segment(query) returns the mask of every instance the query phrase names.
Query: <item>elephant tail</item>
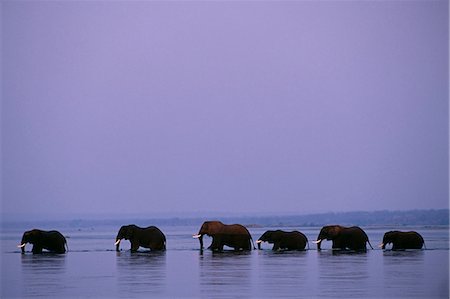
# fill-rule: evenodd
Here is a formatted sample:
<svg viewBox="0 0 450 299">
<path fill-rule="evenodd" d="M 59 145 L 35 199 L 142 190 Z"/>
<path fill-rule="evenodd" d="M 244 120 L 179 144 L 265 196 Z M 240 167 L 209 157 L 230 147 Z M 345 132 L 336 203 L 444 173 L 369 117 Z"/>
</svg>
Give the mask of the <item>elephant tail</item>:
<svg viewBox="0 0 450 299">
<path fill-rule="evenodd" d="M 64 243 L 64 244 L 66 248 L 67 253 L 69 250 L 69 249 L 66 239 Z"/>
<path fill-rule="evenodd" d="M 367 241 L 372 250 L 374 249 L 371 244 L 369 240 L 367 238 Z"/>
<path fill-rule="evenodd" d="M 253 250 L 256 250 L 256 248 L 254 244 L 253 239 L 254 238 L 250 237 L 251 243 L 252 246 L 253 244 Z"/>
</svg>

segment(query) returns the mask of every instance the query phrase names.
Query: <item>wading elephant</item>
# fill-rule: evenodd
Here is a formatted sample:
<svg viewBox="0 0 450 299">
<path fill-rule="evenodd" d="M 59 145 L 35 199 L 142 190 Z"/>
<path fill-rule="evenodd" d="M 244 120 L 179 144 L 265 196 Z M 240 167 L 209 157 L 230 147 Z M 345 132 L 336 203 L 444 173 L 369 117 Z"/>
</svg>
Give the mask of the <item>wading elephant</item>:
<svg viewBox="0 0 450 299">
<path fill-rule="evenodd" d="M 22 253 L 25 253 L 25 246 L 27 242 L 33 244 L 32 253 L 34 254 L 38 254 L 42 253 L 43 249 L 50 251 L 50 252 L 62 254 L 66 252 L 67 241 L 63 235 L 59 232 L 54 230 L 52 231 L 45 231 L 37 229 L 34 229 L 29 231 L 24 232 L 21 242 L 21 244 L 17 246 L 21 249 Z"/>
<path fill-rule="evenodd" d="M 131 244 L 131 251 L 133 252 L 137 251 L 139 247 L 149 248 L 152 250 L 166 250 L 166 238 L 162 231 L 155 226 L 151 226 L 146 228 L 142 228 L 135 225 L 127 225 L 121 227 L 117 235 L 115 244 L 116 246 L 116 251 L 120 251 L 119 250 L 120 243 L 122 239 L 129 240 Z"/>
<path fill-rule="evenodd" d="M 315 242 L 313 242 L 317 244 L 317 250 L 321 251 L 321 242 L 324 240 L 332 240 L 332 248 L 335 249 L 345 250 L 346 249 L 357 251 L 366 251 L 366 241 L 370 246 L 373 250 L 373 248 L 369 241 L 367 234 L 359 227 L 355 226 L 351 227 L 345 227 L 338 225 L 331 225 L 329 226 L 323 226 Z"/>
<path fill-rule="evenodd" d="M 390 231 L 385 233 L 383 239 L 382 244 L 379 245 L 384 250 L 387 244 L 392 243 L 392 250 L 416 249 L 421 249 L 424 244 L 424 240 L 422 236 L 418 233 L 414 231 L 405 232 L 399 231 Z"/>
<path fill-rule="evenodd" d="M 213 238 L 211 245 L 207 248 L 215 251 L 222 251 L 224 246 L 225 245 L 234 248 L 234 250 L 252 250 L 252 239 L 250 234 L 248 230 L 243 226 L 239 224 L 226 225 L 219 221 L 205 221 L 199 230 L 198 234 L 193 236 L 195 238 L 199 238 L 200 244 L 200 250 L 203 250 L 203 237 L 205 234 Z"/>
<path fill-rule="evenodd" d="M 305 250 L 306 245 L 308 242 L 307 238 L 302 232 L 296 231 L 287 232 L 280 230 L 272 231 L 274 230 L 267 230 L 256 242 L 258 245 L 258 249 L 261 249 L 261 243 L 263 242 L 274 243 L 272 250 L 280 250 L 278 249 L 287 250 Z"/>
</svg>

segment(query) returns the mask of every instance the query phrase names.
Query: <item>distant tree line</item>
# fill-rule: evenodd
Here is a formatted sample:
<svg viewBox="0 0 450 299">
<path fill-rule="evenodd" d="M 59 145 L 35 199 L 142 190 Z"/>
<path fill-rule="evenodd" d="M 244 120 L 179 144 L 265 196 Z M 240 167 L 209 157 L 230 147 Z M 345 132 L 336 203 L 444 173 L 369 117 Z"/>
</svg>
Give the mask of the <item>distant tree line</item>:
<svg viewBox="0 0 450 299">
<path fill-rule="evenodd" d="M 119 227 L 124 224 L 133 223 L 144 226 L 149 225 L 172 226 L 199 226 L 206 220 L 220 220 L 225 223 L 239 223 L 249 227 L 318 227 L 330 224 L 369 226 L 449 226 L 449 209 L 441 209 L 437 210 L 424 210 L 390 211 L 386 210 L 378 211 L 332 212 L 300 215 L 258 216 L 224 216 L 216 217 L 212 216 L 180 217 L 167 217 L 163 218 L 141 217 L 135 217 L 115 219 L 76 219 L 60 221 L 36 221 L 3 222 L 2 228 L 15 227 L 35 227 L 44 224 L 47 226 L 68 227 L 84 229 L 94 229 L 98 227 L 114 225 Z"/>
</svg>

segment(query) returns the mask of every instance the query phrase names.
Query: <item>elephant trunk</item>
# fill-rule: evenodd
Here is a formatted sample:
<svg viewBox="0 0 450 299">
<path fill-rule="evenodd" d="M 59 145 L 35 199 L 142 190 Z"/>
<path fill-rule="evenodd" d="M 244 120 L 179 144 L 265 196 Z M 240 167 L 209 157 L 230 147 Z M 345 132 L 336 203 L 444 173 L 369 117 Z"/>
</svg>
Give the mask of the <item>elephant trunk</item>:
<svg viewBox="0 0 450 299">
<path fill-rule="evenodd" d="M 262 241 L 261 240 L 257 240 L 256 242 L 258 247 L 258 250 L 261 250 L 261 245 Z"/>
<path fill-rule="evenodd" d="M 313 242 L 317 244 L 317 250 L 320 251 L 321 249 L 321 245 L 322 239 L 318 238 L 317 241 L 315 241 Z"/>
<path fill-rule="evenodd" d="M 198 234 L 193 236 L 193 238 L 198 238 L 200 243 L 200 250 L 204 249 L 203 248 L 203 234 L 201 233 Z"/>
<path fill-rule="evenodd" d="M 200 246 L 200 250 L 204 249 L 203 248 L 203 236 L 202 234 L 199 238 Z"/>
</svg>

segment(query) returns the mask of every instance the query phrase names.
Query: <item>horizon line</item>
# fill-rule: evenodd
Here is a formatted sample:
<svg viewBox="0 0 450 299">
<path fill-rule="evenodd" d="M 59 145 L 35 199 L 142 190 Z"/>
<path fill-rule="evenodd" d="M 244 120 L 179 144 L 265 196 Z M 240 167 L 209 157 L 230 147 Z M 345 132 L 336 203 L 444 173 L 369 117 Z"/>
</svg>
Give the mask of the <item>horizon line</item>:
<svg viewBox="0 0 450 299">
<path fill-rule="evenodd" d="M 450 208 L 413 209 L 407 209 L 403 210 L 399 209 L 365 210 L 334 211 L 312 212 L 265 212 L 240 212 L 198 211 L 180 212 L 128 213 L 76 213 L 50 213 L 46 214 L 38 213 L 0 213 L 1 218 L 1 222 L 22 221 L 39 221 L 46 220 L 50 221 L 73 220 L 101 220 L 126 219 L 134 218 L 139 219 L 145 218 L 166 219 L 176 218 L 183 219 L 195 219 L 205 217 L 222 217 L 226 218 L 235 217 L 239 218 L 252 217 L 266 217 L 289 216 L 305 216 L 314 215 L 337 214 L 360 213 L 381 213 L 379 212 L 389 213 L 398 212 L 396 213 L 415 212 L 447 211 L 450 215 Z M 98 219 L 91 219 L 93 218 L 100 218 Z"/>
</svg>

